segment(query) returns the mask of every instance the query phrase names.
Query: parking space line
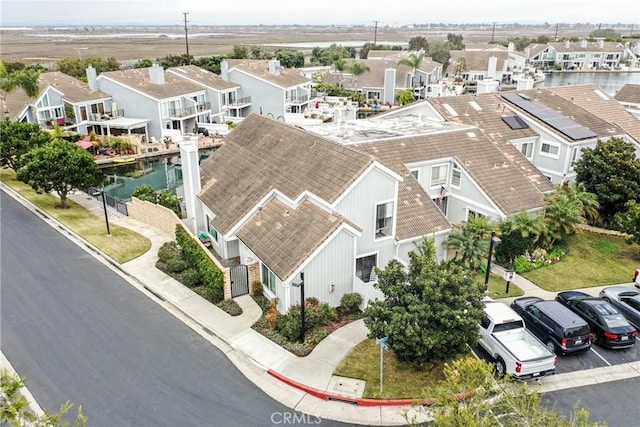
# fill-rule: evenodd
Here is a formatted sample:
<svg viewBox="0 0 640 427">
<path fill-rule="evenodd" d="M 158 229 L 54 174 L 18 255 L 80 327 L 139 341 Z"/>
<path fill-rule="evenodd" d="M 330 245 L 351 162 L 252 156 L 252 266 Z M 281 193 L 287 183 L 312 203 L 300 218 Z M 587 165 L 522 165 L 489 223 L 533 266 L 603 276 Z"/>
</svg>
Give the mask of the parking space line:
<svg viewBox="0 0 640 427">
<path fill-rule="evenodd" d="M 594 353 L 603 361 L 609 366 L 613 366 L 607 360 L 591 347 L 590 350 Z"/>
</svg>

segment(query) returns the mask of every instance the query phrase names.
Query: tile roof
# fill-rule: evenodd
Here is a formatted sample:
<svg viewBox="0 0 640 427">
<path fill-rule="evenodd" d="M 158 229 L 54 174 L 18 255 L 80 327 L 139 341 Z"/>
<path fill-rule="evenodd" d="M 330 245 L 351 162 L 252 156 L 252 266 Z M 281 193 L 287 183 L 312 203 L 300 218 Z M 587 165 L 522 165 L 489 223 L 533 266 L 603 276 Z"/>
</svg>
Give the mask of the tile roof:
<svg viewBox="0 0 640 427">
<path fill-rule="evenodd" d="M 29 103 L 34 101 L 34 98 L 29 98 L 25 91 L 19 87 L 13 91 L 6 94 L 5 99 L 5 106 L 0 107 L 0 119 L 8 118 L 12 120 L 17 120 L 19 115 Z"/>
<path fill-rule="evenodd" d="M 621 102 L 640 104 L 640 84 L 630 84 L 626 83 L 615 95 L 615 99 Z"/>
<path fill-rule="evenodd" d="M 47 86 L 51 86 L 63 93 L 63 98 L 75 103 L 102 99 L 107 98 L 111 98 L 111 96 L 99 91 L 91 91 L 87 83 L 60 72 L 49 72 L 45 73 L 42 73 L 39 78 L 39 84 L 42 92 Z"/>
<path fill-rule="evenodd" d="M 295 200 L 306 190 L 331 204 L 374 162 L 370 157 L 351 148 L 339 145 L 294 126 L 287 125 L 254 113 L 246 118 L 225 137 L 224 145 L 200 165 L 202 189 L 197 197 L 217 215 L 212 222 L 215 228 L 225 234 L 256 206 L 267 195 L 274 189 Z"/>
<path fill-rule="evenodd" d="M 308 200 L 303 201 L 295 210 L 281 201 L 274 198 L 264 205 L 254 217 L 238 231 L 237 237 L 258 256 L 269 269 L 281 279 L 285 280 L 343 224 L 348 223 L 344 217 L 324 210 Z"/>
<path fill-rule="evenodd" d="M 472 132 L 465 130 L 460 131 L 409 137 L 377 142 L 359 144 L 355 147 L 378 157 L 382 163 L 398 170 L 402 165 L 413 162 L 428 161 L 453 157 L 457 162 L 489 196 L 501 211 L 508 215 L 543 206 L 543 186 L 548 191 L 553 189 L 552 184 L 545 178 L 546 186 L 534 183 L 527 171 L 523 171 L 514 160 L 522 162 L 523 156 L 514 146 L 511 151 L 506 145 L 500 148 L 480 131 Z M 544 177 L 539 173 L 541 182 Z"/>
<path fill-rule="evenodd" d="M 514 115 L 511 111 L 505 107 L 504 101 L 498 92 L 478 95 L 465 95 L 452 97 L 430 98 L 428 101 L 445 120 L 475 126 L 491 141 L 496 148 L 503 152 L 526 177 L 542 192 L 550 191 L 553 187 L 547 178 L 532 164 L 513 146 L 512 141 L 524 138 L 534 138 L 539 135 L 531 128 L 513 129 L 504 121 L 502 117 Z M 452 115 L 453 111 L 458 115 Z"/>
<path fill-rule="evenodd" d="M 498 59 L 497 68 L 499 72 L 502 68 L 504 61 L 508 60 L 515 55 L 522 55 L 524 59 L 523 54 L 504 51 L 488 51 L 490 50 L 472 51 L 452 50 L 450 53 L 450 58 L 449 63 L 453 64 L 460 58 L 464 58 L 467 71 L 485 71 L 488 69 L 489 59 L 494 56 Z"/>
<path fill-rule="evenodd" d="M 601 48 L 599 42 L 587 42 L 586 47 L 582 47 L 582 42 L 570 42 L 568 47 L 566 47 L 566 42 L 555 42 L 544 44 L 535 43 L 528 46 L 530 53 L 530 58 L 534 57 L 547 48 L 551 48 L 557 53 L 578 52 L 582 53 L 591 52 L 620 52 L 624 50 L 624 47 L 617 42 L 604 42 Z"/>
<path fill-rule="evenodd" d="M 173 67 L 166 70 L 180 76 L 184 76 L 185 78 L 194 80 L 197 82 L 214 89 L 222 91 L 241 87 L 240 85 L 230 81 L 226 81 L 220 76 L 207 70 L 201 68 L 194 65 L 185 65 L 187 66 Z"/>
<path fill-rule="evenodd" d="M 517 93 L 526 95 L 533 100 L 540 102 L 555 111 L 563 115 L 596 134 L 596 138 L 602 138 L 606 139 L 624 133 L 617 125 L 607 122 L 596 115 L 582 108 L 578 105 L 546 88 L 519 91 Z M 505 103 L 522 114 L 529 117 L 560 137 L 570 142 L 575 141 L 564 135 L 513 104 L 503 97 Z"/>
<path fill-rule="evenodd" d="M 279 87 L 286 88 L 306 84 L 311 82 L 311 80 L 303 75 L 298 69 L 288 69 L 281 66 L 280 73 L 277 75 L 269 72 L 269 60 L 231 60 L 227 60 L 228 65 L 228 70 L 236 69 L 241 70 L 256 77 L 263 79 Z"/>
<path fill-rule="evenodd" d="M 587 84 L 585 85 L 570 85 L 554 87 L 549 88 L 550 91 L 586 110 L 598 117 L 606 121 L 614 124 L 618 126 L 626 133 L 640 143 L 640 121 L 624 108 L 625 107 L 616 100 L 618 95 L 622 90 L 617 93 L 615 99 L 607 94 L 595 84 Z M 632 85 L 626 84 L 623 89 L 627 86 L 637 86 L 635 99 L 640 104 L 640 85 Z"/>
<path fill-rule="evenodd" d="M 190 82 L 171 73 L 164 72 L 165 84 L 159 84 L 151 82 L 149 72 L 150 68 L 141 68 L 137 69 L 131 69 L 107 72 L 101 73 L 98 78 L 109 78 L 123 85 L 142 92 L 155 99 L 162 99 L 171 98 L 203 91 L 204 89 L 200 86 Z"/>
</svg>

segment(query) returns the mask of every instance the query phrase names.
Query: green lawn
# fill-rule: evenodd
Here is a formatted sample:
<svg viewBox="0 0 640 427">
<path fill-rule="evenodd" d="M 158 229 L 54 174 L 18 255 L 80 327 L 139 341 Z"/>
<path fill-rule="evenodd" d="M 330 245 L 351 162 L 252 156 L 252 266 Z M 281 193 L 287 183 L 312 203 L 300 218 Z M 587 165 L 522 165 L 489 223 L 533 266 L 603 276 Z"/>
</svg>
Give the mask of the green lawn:
<svg viewBox="0 0 640 427">
<path fill-rule="evenodd" d="M 145 237 L 129 229 L 121 227 L 115 224 L 110 224 L 111 237 L 106 234 L 105 220 L 68 199 L 68 209 L 58 209 L 59 198 L 50 194 L 38 194 L 32 188 L 21 182 L 16 180 L 14 171 L 7 169 L 0 169 L 0 177 L 3 183 L 12 188 L 52 217 L 59 221 L 119 263 L 124 263 L 141 255 L 151 249 L 151 242 Z"/>
<path fill-rule="evenodd" d="M 506 282 L 503 277 L 494 274 L 490 274 L 489 279 L 487 292 L 487 296 L 496 299 L 510 297 L 518 297 L 524 295 L 523 290 L 513 283 L 510 283 L 508 295 L 506 292 Z M 484 283 L 485 278 L 484 274 L 479 274 L 476 280 L 481 283 Z"/>
<path fill-rule="evenodd" d="M 538 286 L 549 291 L 560 291 L 570 289 L 609 285 L 630 282 L 633 270 L 640 265 L 640 245 L 627 245 L 623 238 L 586 232 L 582 232 L 570 237 L 568 254 L 559 263 L 528 272 L 522 275 Z"/>
</svg>

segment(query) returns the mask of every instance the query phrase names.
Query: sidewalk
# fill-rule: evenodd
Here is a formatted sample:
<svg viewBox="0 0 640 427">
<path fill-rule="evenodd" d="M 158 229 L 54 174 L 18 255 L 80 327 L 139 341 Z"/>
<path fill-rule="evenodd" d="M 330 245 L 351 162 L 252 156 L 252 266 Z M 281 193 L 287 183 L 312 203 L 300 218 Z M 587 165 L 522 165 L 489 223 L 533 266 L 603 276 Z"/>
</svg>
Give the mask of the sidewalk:
<svg viewBox="0 0 640 427">
<path fill-rule="evenodd" d="M 327 337 L 306 357 L 297 357 L 252 329 L 251 325 L 262 315 L 261 310 L 249 295 L 235 298 L 243 311 L 242 315 L 233 317 L 156 268 L 157 252 L 161 245 L 173 239 L 160 231 L 121 214 L 113 209 L 109 209 L 109 222 L 131 229 L 149 238 L 152 244 L 150 250 L 141 256 L 121 265 L 101 254 L 113 268 L 124 274 L 133 285 L 151 293 L 172 313 L 183 320 L 222 351 L 248 379 L 277 401 L 294 410 L 322 418 L 357 424 L 382 425 L 403 425 L 408 422 L 403 414 L 419 422 L 428 421 L 428 412 L 418 410 L 411 404 L 399 405 L 403 402 L 386 402 L 391 406 L 363 406 L 369 402 L 355 404 L 363 387 L 362 381 L 334 377 L 333 373 L 339 363 L 354 346 L 366 338 L 368 331 L 362 320 L 344 326 Z M 543 290 L 523 277 L 517 274 L 513 282 L 529 296 L 533 295 L 546 299 L 553 299 L 556 293 Z M 68 197 L 99 216 L 104 216 L 101 202 L 84 193 L 76 193 Z M 567 373 L 554 376 L 549 382 L 549 389 L 568 388 Z M 493 265 L 491 270 L 502 277 L 504 271 L 501 266 Z M 583 289 L 588 293 L 596 296 L 602 287 Z M 7 193 L 20 199 L 25 206 L 31 205 L 8 188 Z M 513 298 L 499 300 L 508 304 Z"/>
</svg>

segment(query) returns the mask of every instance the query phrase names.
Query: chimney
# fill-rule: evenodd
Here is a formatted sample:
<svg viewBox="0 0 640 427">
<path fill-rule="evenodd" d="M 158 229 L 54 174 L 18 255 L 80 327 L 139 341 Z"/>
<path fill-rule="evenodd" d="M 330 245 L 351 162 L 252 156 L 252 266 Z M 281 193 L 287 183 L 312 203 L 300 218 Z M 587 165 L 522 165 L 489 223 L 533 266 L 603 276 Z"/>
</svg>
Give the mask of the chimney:
<svg viewBox="0 0 640 427">
<path fill-rule="evenodd" d="M 99 90 L 98 89 L 97 78 L 97 72 L 95 68 L 90 64 L 89 64 L 86 70 L 87 79 L 89 88 L 91 92 Z"/>
<path fill-rule="evenodd" d="M 513 52 L 514 50 L 514 44 L 513 42 L 509 42 L 508 45 L 508 52 Z"/>
<path fill-rule="evenodd" d="M 588 40 L 585 39 L 581 40 L 581 42 L 580 47 L 584 49 L 585 48 L 587 48 L 587 41 Z"/>
<path fill-rule="evenodd" d="M 276 75 L 280 75 L 281 73 L 281 68 L 279 60 L 275 59 L 271 59 L 273 60 L 269 60 L 268 66 L 268 70 L 270 74 Z"/>
<path fill-rule="evenodd" d="M 164 84 L 165 82 L 164 69 L 156 63 L 154 65 L 149 68 L 149 77 L 151 82 L 157 84 Z"/>
<path fill-rule="evenodd" d="M 229 65 L 227 60 L 222 60 L 220 65 L 221 69 L 221 76 L 223 80 L 228 81 L 229 81 L 229 75 L 228 71 L 229 69 Z"/>
<path fill-rule="evenodd" d="M 572 43 L 568 40 L 566 40 L 564 44 L 564 47 L 568 49 L 570 47 L 570 43 Z"/>
<path fill-rule="evenodd" d="M 604 48 L 604 40 L 599 40 L 598 44 L 600 49 Z"/>
</svg>

